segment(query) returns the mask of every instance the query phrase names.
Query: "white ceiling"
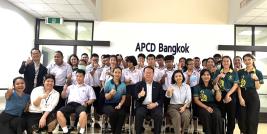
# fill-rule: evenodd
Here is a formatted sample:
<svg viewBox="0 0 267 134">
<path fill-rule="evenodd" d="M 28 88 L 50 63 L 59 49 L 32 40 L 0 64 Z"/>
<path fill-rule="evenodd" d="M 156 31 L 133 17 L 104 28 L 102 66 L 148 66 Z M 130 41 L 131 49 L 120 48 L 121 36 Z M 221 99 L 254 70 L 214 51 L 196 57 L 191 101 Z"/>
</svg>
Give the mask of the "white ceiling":
<svg viewBox="0 0 267 134">
<path fill-rule="evenodd" d="M 28 13 L 38 18 L 53 17 L 63 17 L 64 19 L 73 20 L 96 20 L 97 16 L 96 4 L 96 0 L 8 0 L 9 2 L 18 7 L 24 10 Z"/>
<path fill-rule="evenodd" d="M 246 13 L 235 22 L 235 24 L 243 24 L 260 25 L 267 25 L 267 0 L 264 1 L 253 8 Z"/>
</svg>

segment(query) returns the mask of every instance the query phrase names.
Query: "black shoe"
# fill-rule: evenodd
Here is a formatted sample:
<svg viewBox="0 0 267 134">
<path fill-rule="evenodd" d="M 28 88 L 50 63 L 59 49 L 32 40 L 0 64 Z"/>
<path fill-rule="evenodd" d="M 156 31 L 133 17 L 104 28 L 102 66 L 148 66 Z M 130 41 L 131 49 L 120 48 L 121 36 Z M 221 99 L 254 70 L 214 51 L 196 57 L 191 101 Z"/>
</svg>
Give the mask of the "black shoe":
<svg viewBox="0 0 267 134">
<path fill-rule="evenodd" d="M 95 124 L 94 122 L 94 128 L 100 129 L 101 128 L 100 124 L 96 122 Z"/>
<path fill-rule="evenodd" d="M 141 129 L 142 134 L 143 132 L 144 134 L 145 129 L 143 126 Z"/>
<path fill-rule="evenodd" d="M 91 123 L 87 123 L 87 127 L 90 128 L 91 127 Z"/>
<path fill-rule="evenodd" d="M 193 134 L 198 134 L 198 131 L 194 130 Z"/>
<path fill-rule="evenodd" d="M 174 133 L 174 128 L 171 128 L 171 133 Z"/>
<path fill-rule="evenodd" d="M 70 132 L 66 132 L 68 133 L 62 133 L 65 134 L 70 134 Z"/>
<path fill-rule="evenodd" d="M 61 127 L 62 126 L 59 126 L 58 131 L 63 131 Z"/>
<path fill-rule="evenodd" d="M 168 134 L 170 132 L 170 128 L 168 127 L 166 127 L 165 130 Z"/>
<path fill-rule="evenodd" d="M 151 128 L 151 132 L 154 132 L 154 128 Z"/>
<path fill-rule="evenodd" d="M 70 132 L 74 131 L 74 127 L 73 126 L 69 126 L 68 131 L 69 129 L 69 133 Z"/>
</svg>

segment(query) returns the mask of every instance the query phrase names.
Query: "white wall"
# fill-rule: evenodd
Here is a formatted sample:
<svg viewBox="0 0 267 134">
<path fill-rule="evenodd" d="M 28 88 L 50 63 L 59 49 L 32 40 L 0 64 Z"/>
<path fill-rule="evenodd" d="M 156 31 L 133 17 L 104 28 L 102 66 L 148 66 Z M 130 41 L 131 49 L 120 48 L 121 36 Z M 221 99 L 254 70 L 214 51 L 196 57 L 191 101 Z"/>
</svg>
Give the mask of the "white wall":
<svg viewBox="0 0 267 134">
<path fill-rule="evenodd" d="M 27 59 L 28 56 L 30 56 L 30 51 L 32 47 L 33 49 L 34 43 L 34 32 L 35 18 L 12 5 L 5 0 L 0 0 L 0 15 L 1 19 L 0 24 L 0 55 L 1 59 L 0 78 L 0 88 L 6 88 L 12 86 L 12 82 L 13 78 L 19 75 L 18 71 L 22 61 Z"/>
<path fill-rule="evenodd" d="M 94 40 L 104 40 L 111 41 L 111 47 L 94 47 L 93 52 L 101 54 L 109 53 L 110 54 L 115 54 L 120 53 L 124 56 L 129 55 L 133 55 L 137 56 L 139 52 L 135 52 L 136 46 L 138 42 L 151 42 L 156 44 L 161 43 L 169 45 L 174 45 L 177 43 L 181 44 L 186 43 L 190 46 L 189 49 L 189 53 L 181 53 L 176 54 L 175 58 L 177 59 L 182 56 L 189 58 L 193 58 L 194 56 L 198 56 L 204 58 L 208 57 L 213 56 L 214 53 L 220 53 L 226 55 L 233 56 L 233 52 L 221 52 L 217 51 L 217 47 L 219 44 L 226 45 L 234 45 L 234 25 L 215 25 L 193 24 L 168 24 L 146 23 L 129 23 L 107 22 L 95 22 L 94 35 Z M 159 54 L 158 49 L 152 54 Z M 172 53 L 161 53 L 164 55 L 170 54 Z M 147 54 L 150 52 L 144 51 L 142 52 Z"/>
</svg>

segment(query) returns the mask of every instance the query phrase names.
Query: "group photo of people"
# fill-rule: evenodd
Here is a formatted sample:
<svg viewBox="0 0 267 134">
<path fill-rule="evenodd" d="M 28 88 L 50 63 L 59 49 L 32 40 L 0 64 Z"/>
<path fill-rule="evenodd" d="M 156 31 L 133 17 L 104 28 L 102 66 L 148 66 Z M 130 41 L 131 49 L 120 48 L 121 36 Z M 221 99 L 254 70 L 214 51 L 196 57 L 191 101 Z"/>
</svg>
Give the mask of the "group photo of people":
<svg viewBox="0 0 267 134">
<path fill-rule="evenodd" d="M 60 51 L 54 51 L 53 62 L 44 67 L 41 61 L 42 53 L 38 48 L 34 48 L 29 51 L 32 56 L 23 61 L 17 71 L 21 74 L 12 80 L 13 84 L 7 90 L 5 94 L 5 107 L 0 116 L 0 133 L 7 134 L 12 134 L 59 133 L 68 134 L 73 133 L 86 134 L 88 129 L 98 129 L 100 133 L 109 133 L 113 134 L 132 133 L 136 134 L 149 133 L 159 134 L 163 133 L 184 134 L 190 133 L 195 134 L 233 134 L 235 129 L 239 129 L 241 134 L 257 134 L 259 121 L 260 103 L 258 92 L 262 84 L 264 84 L 262 71 L 257 68 L 255 61 L 255 57 L 251 53 L 233 57 L 226 55 L 222 55 L 217 53 L 203 59 L 196 55 L 189 55 L 186 57 L 180 57 L 179 54 L 173 55 L 166 55 L 151 53 L 146 55 L 142 53 L 135 55 L 107 54 L 100 55 L 96 53 L 79 55 L 73 54 L 69 56 L 67 61 L 63 60 L 65 55 Z"/>
</svg>

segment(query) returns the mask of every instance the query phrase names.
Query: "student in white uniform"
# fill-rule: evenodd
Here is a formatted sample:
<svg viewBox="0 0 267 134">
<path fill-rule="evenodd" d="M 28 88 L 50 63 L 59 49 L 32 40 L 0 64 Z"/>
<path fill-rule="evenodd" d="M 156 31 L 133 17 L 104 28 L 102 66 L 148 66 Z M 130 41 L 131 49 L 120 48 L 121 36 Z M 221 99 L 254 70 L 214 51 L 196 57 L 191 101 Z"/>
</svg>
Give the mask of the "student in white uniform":
<svg viewBox="0 0 267 134">
<path fill-rule="evenodd" d="M 96 99 L 93 104 L 94 108 L 94 120 L 95 118 L 94 128 L 100 128 L 100 126 L 98 122 L 100 118 L 100 115 L 99 115 L 101 112 L 99 106 L 99 97 L 101 88 L 101 84 L 100 79 L 101 73 L 103 69 L 103 68 L 100 67 L 99 62 L 99 55 L 95 53 L 94 52 L 91 56 L 91 64 L 86 67 L 86 72 L 90 74 L 92 79 L 92 83 L 91 85 L 95 92 L 96 98 Z"/>
<path fill-rule="evenodd" d="M 76 73 L 76 76 L 77 84 L 73 84 L 69 86 L 65 85 L 61 95 L 64 98 L 68 97 L 68 100 L 67 105 L 59 109 L 59 111 L 57 113 L 57 119 L 59 123 L 63 130 L 63 133 L 69 133 L 66 124 L 66 117 L 69 117 L 71 113 L 76 113 L 74 114 L 79 115 L 79 119 L 80 129 L 79 133 L 82 134 L 84 133 L 86 124 L 87 124 L 87 120 L 86 107 L 92 104 L 96 98 L 95 95 L 94 90 L 88 85 L 84 83 L 85 71 L 83 70 L 78 69 Z"/>
<path fill-rule="evenodd" d="M 137 59 L 138 57 L 137 61 L 138 59 L 138 65 L 135 67 L 140 70 L 141 70 L 142 73 L 145 66 L 145 61 L 146 57 L 143 53 L 139 53 L 141 54 L 138 54 Z"/>
<path fill-rule="evenodd" d="M 100 82 L 101 80 L 102 87 L 104 87 L 105 83 L 113 78 L 113 71 L 116 66 L 117 68 L 117 59 L 116 55 L 111 55 L 109 59 L 110 59 L 110 67 L 104 68 L 102 72 L 101 71 Z"/>
<path fill-rule="evenodd" d="M 101 56 L 101 64 L 102 62 L 101 68 L 106 68 L 110 66 L 110 61 L 109 63 L 110 59 L 110 55 L 109 54 L 105 54 Z"/>
<path fill-rule="evenodd" d="M 128 56 L 126 60 L 127 64 L 128 64 L 128 68 L 124 69 L 123 68 L 122 77 L 122 81 L 124 81 L 125 82 L 127 86 L 126 88 L 127 94 L 133 95 L 134 93 L 134 88 L 136 83 L 140 81 L 142 81 L 142 75 L 141 71 L 136 68 L 137 62 L 134 56 Z"/>
<path fill-rule="evenodd" d="M 193 62 L 194 60 L 194 70 L 195 70 L 200 73 L 200 72 L 202 69 L 200 66 L 200 58 L 198 57 L 194 57 Z"/>
<path fill-rule="evenodd" d="M 164 93 L 165 93 L 169 86 L 170 88 L 171 84 L 172 78 L 173 73 L 175 70 L 173 63 L 174 65 L 174 56 L 172 55 L 167 55 L 166 57 L 165 55 L 164 61 L 165 59 L 165 64 L 166 68 L 164 69 L 164 73 L 163 78 L 165 78 L 161 80 L 161 83 L 163 83 L 163 87 Z M 167 98 L 165 95 L 164 100 L 164 113 L 167 113 L 167 109 L 169 104 L 170 104 L 170 98 Z M 167 117 L 166 122 L 167 127 L 166 128 L 166 132 L 169 132 L 170 119 L 168 115 Z"/>
<path fill-rule="evenodd" d="M 160 83 L 162 78 L 163 78 L 164 73 L 160 70 L 157 68 L 156 67 L 155 55 L 151 54 L 150 53 L 147 57 L 147 62 L 148 66 L 152 67 L 154 70 L 154 75 L 153 80 Z"/>
<path fill-rule="evenodd" d="M 85 71 L 86 69 L 86 61 L 82 59 L 80 61 L 79 59 L 78 68 L 74 71 L 72 73 L 71 84 L 77 84 L 76 77 L 76 73 L 77 69 L 80 69 Z M 93 83 L 93 79 L 91 75 L 91 74 L 86 72 L 84 80 L 84 83 L 91 86 Z M 88 65 L 89 66 L 92 64 Z"/>
<path fill-rule="evenodd" d="M 194 63 L 193 59 L 189 58 L 188 58 L 185 63 L 187 68 L 187 71 L 183 73 L 185 78 L 185 83 L 189 85 L 191 88 L 191 92 L 193 95 L 193 90 L 195 86 L 199 83 L 200 75 L 198 71 L 194 69 Z M 197 124 L 198 110 L 196 105 L 193 101 L 192 105 L 193 115 L 193 122 L 194 132 L 197 133 Z"/>
<path fill-rule="evenodd" d="M 164 56 L 162 54 L 158 54 L 156 57 L 157 67 L 159 70 L 164 70 L 165 69 L 164 60 Z"/>
<path fill-rule="evenodd" d="M 126 68 L 126 64 L 127 64 L 125 60 L 123 58 L 121 54 L 116 54 L 117 58 L 117 65 L 122 69 Z"/>
</svg>

